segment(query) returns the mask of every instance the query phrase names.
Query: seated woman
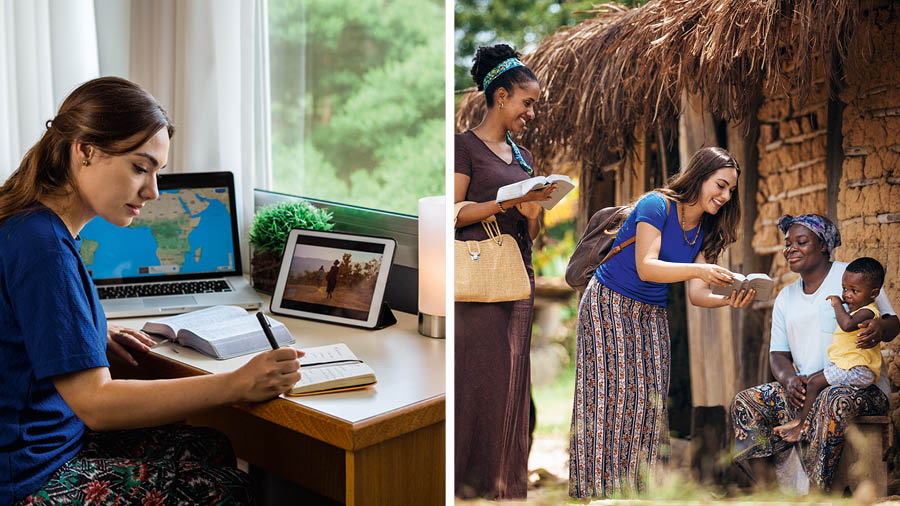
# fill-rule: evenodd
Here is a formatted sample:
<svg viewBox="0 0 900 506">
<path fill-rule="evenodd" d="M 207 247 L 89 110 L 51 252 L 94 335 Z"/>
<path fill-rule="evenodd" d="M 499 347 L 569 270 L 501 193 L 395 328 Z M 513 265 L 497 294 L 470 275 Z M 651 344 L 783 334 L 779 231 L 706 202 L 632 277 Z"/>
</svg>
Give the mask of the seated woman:
<svg viewBox="0 0 900 506">
<path fill-rule="evenodd" d="M 784 235 L 784 255 L 791 270 L 801 277 L 780 291 L 774 304 L 770 347 L 770 366 L 777 381 L 745 390 L 737 394 L 730 408 L 736 440 L 734 461 L 748 471 L 748 459 L 773 456 L 779 483 L 803 486 L 790 471 L 789 458 L 793 444 L 772 433 L 774 428 L 791 420 L 805 402 L 807 376 L 828 366 L 828 351 L 837 322 L 829 296 L 841 293 L 843 275 L 848 263 L 831 261 L 831 253 L 840 243 L 840 234 L 832 222 L 822 216 L 806 214 L 797 217 L 785 216 L 777 224 Z M 835 385 L 823 389 L 812 405 L 799 438 L 809 445 L 797 445 L 809 483 L 825 490 L 829 488 L 841 454 L 847 422 L 855 416 L 887 414 L 889 385 L 885 374 L 877 382 L 865 388 Z M 856 345 L 863 349 L 875 347 L 879 342 L 892 340 L 900 331 L 900 323 L 883 290 L 874 301 L 883 317 L 861 322 Z"/>
<path fill-rule="evenodd" d="M 166 166 L 172 127 L 163 109 L 153 97 L 129 81 L 108 77 L 86 82 L 69 95 L 37 144 L 29 150 L 21 164 L 0 189 L 0 385 L 0 504 L 254 504 L 247 476 L 235 467 L 235 459 L 227 438 L 211 429 L 171 424 L 212 406 L 270 399 L 290 389 L 299 379 L 299 351 L 286 347 L 259 354 L 242 367 L 230 373 L 151 381 L 111 379 L 107 350 L 137 365 L 129 351 L 146 352 L 154 342 L 140 332 L 108 324 L 88 270 L 79 256 L 81 228 L 97 215 L 118 226 L 128 226 L 147 201 L 158 198 L 157 173 Z"/>
</svg>

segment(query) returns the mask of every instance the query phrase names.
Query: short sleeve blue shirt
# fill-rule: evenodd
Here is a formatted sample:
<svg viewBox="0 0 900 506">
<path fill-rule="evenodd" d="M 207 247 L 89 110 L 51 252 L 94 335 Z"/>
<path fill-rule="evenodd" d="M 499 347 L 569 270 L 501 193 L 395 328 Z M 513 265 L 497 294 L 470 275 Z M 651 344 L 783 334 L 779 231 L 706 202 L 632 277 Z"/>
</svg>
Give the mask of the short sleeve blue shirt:
<svg viewBox="0 0 900 506">
<path fill-rule="evenodd" d="M 699 225 L 693 229 L 682 233 L 676 206 L 673 202 L 669 204 L 667 213 L 666 199 L 661 193 L 653 192 L 642 198 L 636 205 L 618 232 L 614 243 L 614 247 L 636 235 L 637 222 L 647 222 L 662 233 L 659 259 L 668 262 L 692 263 L 701 249 L 704 235 Z M 667 306 L 668 284 L 641 280 L 637 272 L 635 261 L 635 244 L 633 243 L 596 269 L 596 277 L 602 284 L 619 293 L 633 299 L 650 304 Z M 693 241 L 696 234 L 700 234 L 692 247 L 686 240 L 684 236 Z"/>
<path fill-rule="evenodd" d="M 57 392 L 51 380 L 53 376 L 98 367 L 109 367 L 106 355 L 106 320 L 92 281 L 79 255 L 81 239 L 73 238 L 59 216 L 46 209 L 7 219 L 0 228 L 0 375 L 3 387 L 0 391 L 0 504 L 8 504 L 40 489 L 54 472 L 81 449 L 81 439 L 86 427 Z"/>
</svg>

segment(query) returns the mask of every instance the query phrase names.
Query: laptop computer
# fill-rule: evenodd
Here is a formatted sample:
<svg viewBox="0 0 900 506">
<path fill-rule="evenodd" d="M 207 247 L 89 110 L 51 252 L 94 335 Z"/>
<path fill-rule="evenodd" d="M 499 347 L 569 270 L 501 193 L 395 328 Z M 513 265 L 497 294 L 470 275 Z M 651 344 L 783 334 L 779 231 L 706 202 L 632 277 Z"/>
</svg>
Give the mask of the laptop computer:
<svg viewBox="0 0 900 506">
<path fill-rule="evenodd" d="M 97 288 L 106 316 L 110 318 L 182 313 L 219 304 L 240 306 L 251 310 L 261 307 L 262 301 L 243 276 L 240 252 L 233 175 L 229 172 L 163 174 L 158 177 L 159 199 L 147 202 L 128 227 L 117 227 L 99 217 L 94 218 L 81 231 L 81 256 Z"/>
</svg>

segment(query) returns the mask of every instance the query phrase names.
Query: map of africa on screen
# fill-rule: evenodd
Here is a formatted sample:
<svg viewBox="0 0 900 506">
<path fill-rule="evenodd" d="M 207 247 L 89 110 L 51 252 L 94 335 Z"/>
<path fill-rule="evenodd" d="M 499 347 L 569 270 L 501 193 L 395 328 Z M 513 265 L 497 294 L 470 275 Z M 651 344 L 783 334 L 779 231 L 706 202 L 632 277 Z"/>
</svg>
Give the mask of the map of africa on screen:
<svg viewBox="0 0 900 506">
<path fill-rule="evenodd" d="M 231 228 L 231 210 L 227 188 L 189 188 L 174 190 L 161 190 L 159 200 L 147 202 L 139 214 L 128 227 L 118 227 L 99 217 L 94 218 L 79 233 L 82 240 L 80 254 L 93 279 L 101 279 L 184 274 L 234 270 L 234 255 Z"/>
</svg>

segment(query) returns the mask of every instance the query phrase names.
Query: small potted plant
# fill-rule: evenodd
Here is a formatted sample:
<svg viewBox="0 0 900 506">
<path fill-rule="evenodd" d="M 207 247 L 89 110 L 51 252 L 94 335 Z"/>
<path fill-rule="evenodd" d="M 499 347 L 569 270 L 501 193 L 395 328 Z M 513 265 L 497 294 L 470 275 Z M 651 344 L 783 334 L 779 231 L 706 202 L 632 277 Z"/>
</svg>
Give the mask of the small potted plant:
<svg viewBox="0 0 900 506">
<path fill-rule="evenodd" d="M 260 208 L 255 215 L 250 232 L 249 241 L 252 249 L 251 270 L 251 280 L 255 289 L 269 293 L 273 292 L 277 278 L 285 245 L 291 229 L 296 228 L 327 231 L 333 228 L 332 213 L 326 210 L 317 208 L 306 201 L 285 202 Z"/>
</svg>

